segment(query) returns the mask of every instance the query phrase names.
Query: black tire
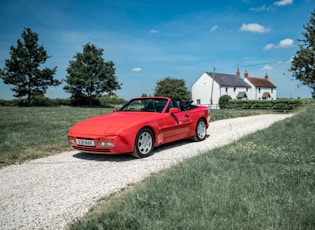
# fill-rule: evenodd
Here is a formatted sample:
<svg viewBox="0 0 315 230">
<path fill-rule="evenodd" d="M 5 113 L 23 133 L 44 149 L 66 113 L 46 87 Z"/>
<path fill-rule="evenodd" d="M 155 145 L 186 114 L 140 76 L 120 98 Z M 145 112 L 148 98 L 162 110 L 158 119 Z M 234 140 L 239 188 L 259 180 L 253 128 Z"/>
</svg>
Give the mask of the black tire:
<svg viewBox="0 0 315 230">
<path fill-rule="evenodd" d="M 153 154 L 154 142 L 154 136 L 152 131 L 148 128 L 144 128 L 140 130 L 136 137 L 134 151 L 132 154 L 134 157 L 138 158 L 142 158 L 147 157 Z"/>
<path fill-rule="evenodd" d="M 199 119 L 196 126 L 195 131 L 195 135 L 194 133 L 193 140 L 196 141 L 201 141 L 205 139 L 207 132 L 206 123 L 204 119 Z"/>
</svg>

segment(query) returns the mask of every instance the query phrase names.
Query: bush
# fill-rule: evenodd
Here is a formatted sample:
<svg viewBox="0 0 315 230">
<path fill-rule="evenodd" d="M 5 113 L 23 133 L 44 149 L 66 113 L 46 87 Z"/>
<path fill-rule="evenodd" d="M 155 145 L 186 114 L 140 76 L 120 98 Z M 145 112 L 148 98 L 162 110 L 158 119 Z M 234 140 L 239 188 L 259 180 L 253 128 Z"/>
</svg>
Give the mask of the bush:
<svg viewBox="0 0 315 230">
<path fill-rule="evenodd" d="M 70 103 L 71 105 L 70 99 L 63 99 L 57 98 L 55 99 L 50 99 L 51 103 L 51 106 L 70 106 Z"/>
<path fill-rule="evenodd" d="M 100 106 L 101 104 L 100 100 L 97 98 L 91 98 L 93 99 L 83 96 L 79 96 L 81 97 L 75 97 L 71 98 L 70 103 L 71 106 L 91 106 L 95 107 L 96 106 Z"/>
<path fill-rule="evenodd" d="M 102 106 L 108 107 L 108 106 L 112 107 L 117 105 L 121 105 L 125 103 L 127 103 L 125 102 L 127 101 L 122 98 L 120 98 L 116 95 L 108 95 L 100 97 L 100 101 Z"/>
<path fill-rule="evenodd" d="M 42 97 L 37 96 L 31 98 L 30 105 L 25 98 L 21 99 L 5 100 L 1 100 L 0 98 L 0 106 L 19 106 L 23 107 L 34 106 L 69 106 L 70 104 L 70 99 L 58 99 L 60 98 L 53 99 L 47 98 L 42 96 Z"/>
<path fill-rule="evenodd" d="M 96 97 L 91 100 L 90 98 L 82 96 L 81 97 L 73 98 L 71 99 L 71 103 L 69 103 L 73 106 L 84 106 L 103 107 L 113 107 L 116 105 L 121 105 L 125 103 L 126 101 L 122 98 L 117 97 L 119 96 L 113 95 L 107 95 L 105 96 L 100 96 Z"/>
<path fill-rule="evenodd" d="M 18 104 L 18 100 L 6 100 L 0 99 L 0 106 L 17 106 Z"/>
<path fill-rule="evenodd" d="M 232 98 L 228 95 L 224 95 L 220 97 L 219 100 L 219 105 L 220 109 L 224 109 L 227 108 L 228 103 Z"/>
</svg>

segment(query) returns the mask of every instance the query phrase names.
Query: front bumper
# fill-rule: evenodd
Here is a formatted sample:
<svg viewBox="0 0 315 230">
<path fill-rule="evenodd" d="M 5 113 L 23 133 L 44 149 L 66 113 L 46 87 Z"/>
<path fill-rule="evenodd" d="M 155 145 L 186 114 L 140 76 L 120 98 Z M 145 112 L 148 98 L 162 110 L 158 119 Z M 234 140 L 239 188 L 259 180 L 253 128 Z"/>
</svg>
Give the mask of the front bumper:
<svg viewBox="0 0 315 230">
<path fill-rule="evenodd" d="M 68 135 L 68 139 L 69 143 L 72 147 L 73 148 L 82 152 L 88 153 L 99 154 L 118 154 L 129 153 L 134 151 L 134 141 L 130 138 L 124 138 L 120 136 L 100 137 L 79 137 L 75 135 Z M 77 144 L 77 139 L 80 139 L 93 140 L 95 144 L 95 146 L 89 146 L 81 145 Z M 105 146 L 101 144 L 103 140 L 107 139 L 107 141 L 111 140 L 112 144 L 111 146 Z"/>
</svg>

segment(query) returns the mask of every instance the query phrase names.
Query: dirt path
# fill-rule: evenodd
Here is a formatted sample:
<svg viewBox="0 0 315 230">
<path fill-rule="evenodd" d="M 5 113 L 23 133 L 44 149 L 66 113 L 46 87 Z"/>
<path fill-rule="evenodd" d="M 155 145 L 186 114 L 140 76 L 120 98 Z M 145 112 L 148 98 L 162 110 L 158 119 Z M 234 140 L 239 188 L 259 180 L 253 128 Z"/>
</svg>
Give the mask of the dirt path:
<svg viewBox="0 0 315 230">
<path fill-rule="evenodd" d="M 14 165 L 0 169 L 0 229 L 65 229 L 68 223 L 81 216 L 102 197 L 107 196 L 114 192 L 118 191 L 129 184 L 141 181 L 153 173 L 175 164 L 185 159 L 202 153 L 207 150 L 228 144 L 246 135 L 267 127 L 273 123 L 286 118 L 292 115 L 261 115 L 248 117 L 231 119 L 212 122 L 208 130 L 208 136 L 205 141 L 200 142 L 182 141 L 157 148 L 153 156 L 142 159 L 135 159 L 127 155 L 114 156 L 106 155 L 88 155 L 76 151 L 66 152 L 45 158 L 34 160 L 18 165 Z"/>
</svg>

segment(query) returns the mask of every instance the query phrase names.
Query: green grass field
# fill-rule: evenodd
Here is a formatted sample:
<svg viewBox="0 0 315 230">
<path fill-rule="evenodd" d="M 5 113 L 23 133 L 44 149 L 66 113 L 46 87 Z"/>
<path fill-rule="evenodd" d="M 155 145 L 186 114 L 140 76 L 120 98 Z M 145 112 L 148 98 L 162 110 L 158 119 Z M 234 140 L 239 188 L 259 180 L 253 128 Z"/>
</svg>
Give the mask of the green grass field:
<svg viewBox="0 0 315 230">
<path fill-rule="evenodd" d="M 266 129 L 245 137 L 239 141 L 188 160 L 176 166 L 151 176 L 144 181 L 108 198 L 104 198 L 100 204 L 92 209 L 85 217 L 72 223 L 69 228 L 73 230 L 94 229 L 254 229 L 315 229 L 315 105 L 303 109 L 293 117 L 277 123 Z"/>
<path fill-rule="evenodd" d="M 65 150 L 71 150 L 68 144 L 67 137 L 67 133 L 70 127 L 79 121 L 87 118 L 105 113 L 108 113 L 113 110 L 109 108 L 89 108 L 67 107 L 0 107 L 0 158 L 0 166 L 2 166 L 14 163 L 58 153 Z"/>
<path fill-rule="evenodd" d="M 71 126 L 80 121 L 94 116 L 111 112 L 114 109 L 108 108 L 86 108 L 61 106 L 62 107 L 0 107 L 0 168 L 6 165 L 46 156 L 53 154 L 59 153 L 66 150 L 71 150 L 67 140 L 67 133 Z M 213 110 L 211 121 L 215 120 L 234 117 L 258 114 L 262 114 L 262 111 L 223 111 Z"/>
</svg>

